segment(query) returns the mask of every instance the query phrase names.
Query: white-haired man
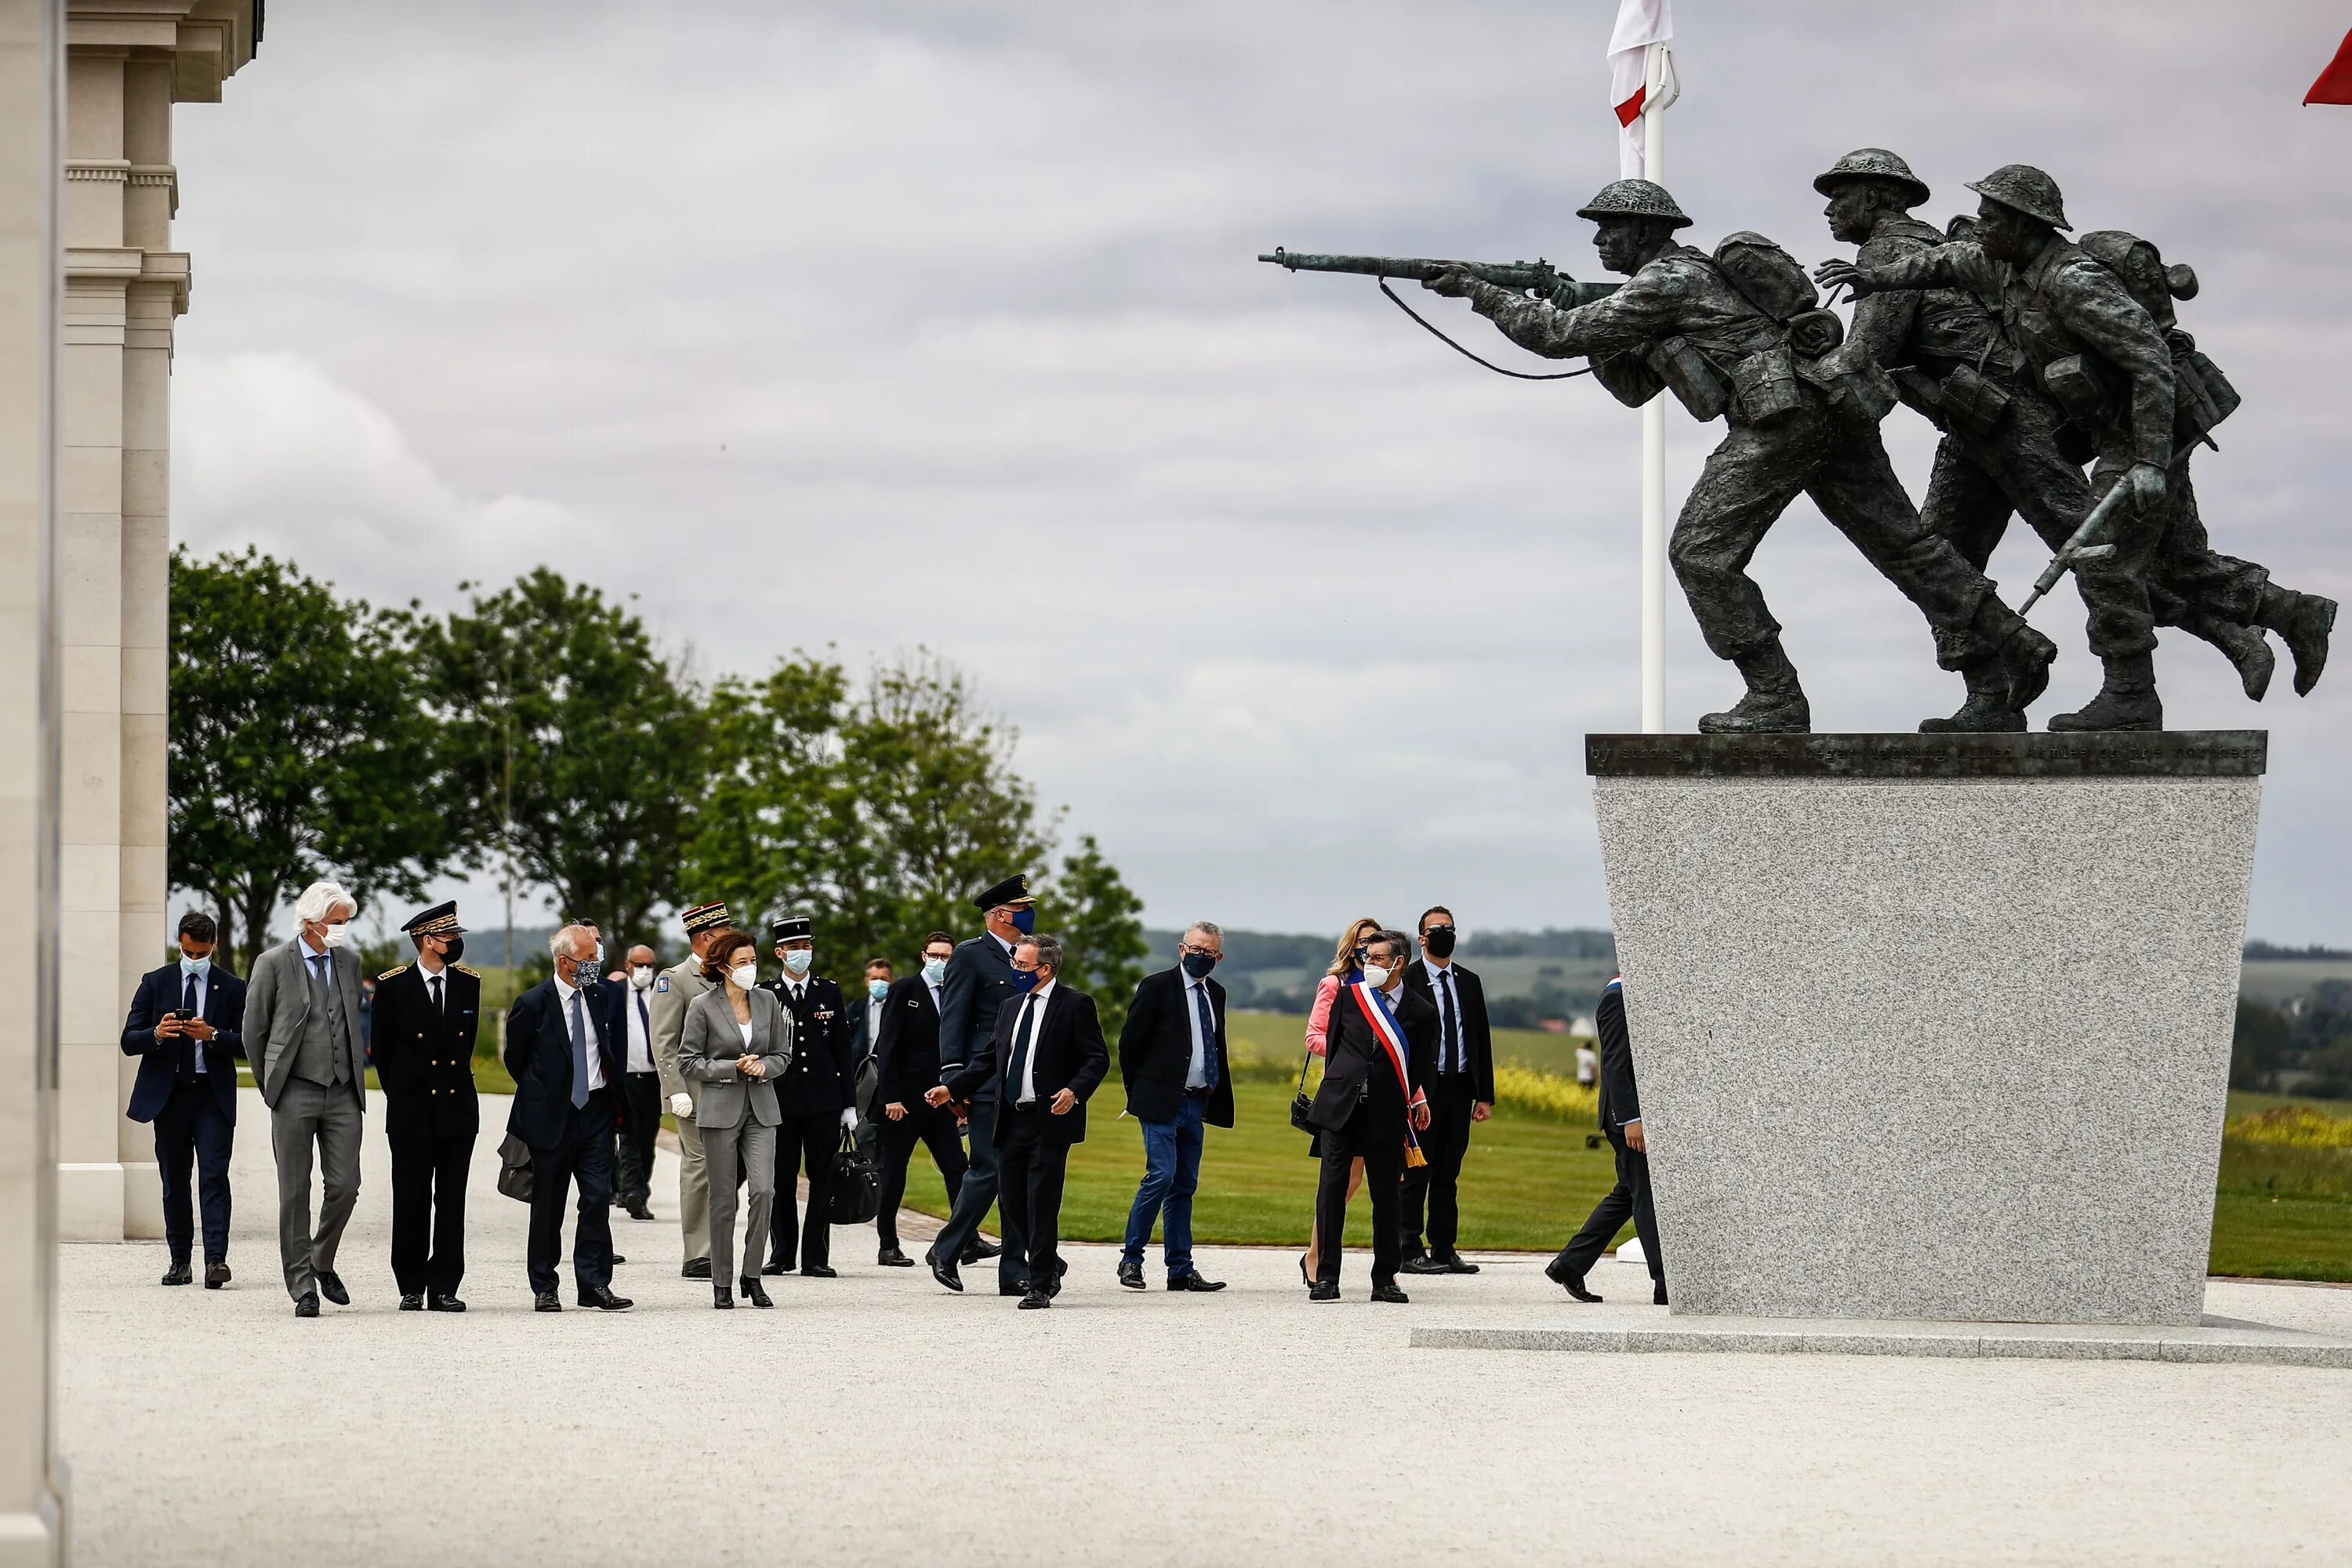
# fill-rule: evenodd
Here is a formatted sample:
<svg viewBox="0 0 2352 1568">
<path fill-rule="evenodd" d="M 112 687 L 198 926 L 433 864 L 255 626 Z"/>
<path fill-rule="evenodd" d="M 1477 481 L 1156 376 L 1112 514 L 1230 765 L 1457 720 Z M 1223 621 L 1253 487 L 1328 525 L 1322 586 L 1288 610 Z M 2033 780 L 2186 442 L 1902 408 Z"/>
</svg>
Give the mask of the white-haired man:
<svg viewBox="0 0 2352 1568">
<path fill-rule="evenodd" d="M 625 1043 L 615 1037 L 598 992 L 604 983 L 596 931 L 576 922 L 560 929 L 551 939 L 552 977 L 520 994 L 509 1011 L 502 1059 L 516 1086 L 507 1130 L 521 1138 L 532 1153 L 532 1191 L 527 1267 L 537 1311 L 562 1311 L 558 1289 L 562 1220 L 576 1186 L 577 1214 L 572 1250 L 580 1306 L 610 1311 L 625 1310 L 633 1304 L 609 1289 L 614 1259 L 609 1218 L 614 1172 L 614 1131 L 626 1066 Z"/>
<path fill-rule="evenodd" d="M 359 1028 L 362 972 L 349 926 L 357 903 L 339 883 L 320 880 L 305 889 L 295 905 L 299 930 L 292 940 L 262 952 L 248 981 L 245 1043 L 257 1087 L 272 1119 L 271 1134 L 279 1187 L 278 1230 L 284 1277 L 299 1318 L 317 1318 L 320 1295 L 341 1307 L 351 1300 L 333 1266 L 340 1240 L 354 1206 L 359 1185 L 366 1058 Z M 310 1198 L 314 1143 L 322 1197 L 313 1232 Z"/>
</svg>

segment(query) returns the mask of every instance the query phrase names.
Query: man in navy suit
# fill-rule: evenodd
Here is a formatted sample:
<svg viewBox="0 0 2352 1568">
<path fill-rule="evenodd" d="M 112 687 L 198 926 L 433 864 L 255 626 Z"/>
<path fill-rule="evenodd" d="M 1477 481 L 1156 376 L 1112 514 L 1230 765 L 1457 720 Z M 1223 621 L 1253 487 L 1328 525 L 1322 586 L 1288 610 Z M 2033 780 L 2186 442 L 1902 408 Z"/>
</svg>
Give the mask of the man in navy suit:
<svg viewBox="0 0 2352 1568">
<path fill-rule="evenodd" d="M 579 1201 L 572 1251 L 579 1305 L 610 1311 L 627 1310 L 633 1303 L 609 1290 L 613 1257 L 609 1215 L 614 1175 L 614 1131 L 625 1067 L 623 1047 L 609 1029 L 595 931 L 575 923 L 562 928 L 550 941 L 555 974 L 519 996 L 509 1012 L 503 1060 L 517 1087 L 508 1126 L 532 1152 L 532 1192 L 527 1261 L 537 1311 L 560 1311 L 557 1267 L 562 1252 L 562 1225 L 572 1184 L 578 1184 Z"/>
<path fill-rule="evenodd" d="M 925 1097 L 934 1107 L 969 1099 L 970 1163 L 950 1216 L 925 1258 L 937 1279 L 950 1290 L 962 1290 L 958 1264 L 999 1255 L 999 1249 L 982 1242 L 977 1232 L 1000 1194 L 995 1131 L 1000 1108 L 994 1085 L 982 1074 L 970 1095 L 951 1095 L 946 1086 L 967 1066 L 986 1056 L 1003 1004 L 1016 994 L 1013 959 L 1015 944 L 1034 929 L 1035 912 L 1024 875 L 1013 875 L 972 900 L 983 914 L 984 932 L 956 946 L 946 970 L 940 998 L 939 1048 L 941 1079 Z M 1021 1262 L 1024 1241 L 1009 1205 L 1001 1216 L 1000 1295 L 1025 1295 L 1025 1272 Z"/>
<path fill-rule="evenodd" d="M 171 1264 L 161 1283 L 172 1287 L 192 1283 L 191 1259 L 194 1228 L 190 1189 L 194 1164 L 203 1215 L 206 1289 L 218 1289 L 231 1278 L 226 1258 L 232 1200 L 228 1174 L 236 1112 L 236 1059 L 244 1056 L 242 1030 L 246 987 L 241 980 L 210 963 L 218 934 L 213 919 L 192 910 L 184 915 L 177 930 L 182 959 L 143 975 L 132 1001 L 121 1039 L 123 1052 L 142 1058 L 126 1113 L 131 1121 L 152 1123 Z"/>
<path fill-rule="evenodd" d="M 874 1108 L 881 1148 L 877 1264 L 886 1267 L 912 1267 L 900 1247 L 897 1223 L 913 1150 L 919 1142 L 926 1145 L 940 1176 L 950 1212 L 958 1203 L 968 1163 L 951 1110 L 925 1098 L 939 1084 L 940 994 L 955 942 L 947 933 L 933 931 L 927 938 L 920 972 L 890 984 L 882 1001 L 880 1020 L 873 1034 L 877 1074 Z"/>
</svg>

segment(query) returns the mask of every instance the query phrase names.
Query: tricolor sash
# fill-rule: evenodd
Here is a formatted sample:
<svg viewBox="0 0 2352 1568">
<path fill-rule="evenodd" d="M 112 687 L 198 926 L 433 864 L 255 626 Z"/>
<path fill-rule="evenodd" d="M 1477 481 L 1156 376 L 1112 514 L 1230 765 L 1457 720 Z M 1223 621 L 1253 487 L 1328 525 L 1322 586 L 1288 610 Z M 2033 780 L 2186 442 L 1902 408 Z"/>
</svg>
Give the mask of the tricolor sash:
<svg viewBox="0 0 2352 1568">
<path fill-rule="evenodd" d="M 1396 1075 L 1407 1109 L 1405 1126 L 1405 1163 L 1409 1168 L 1425 1165 L 1426 1161 L 1417 1143 L 1411 1111 L 1415 1098 L 1409 1074 L 1407 1047 L 1386 999 L 1367 984 L 1360 981 L 1350 985 L 1358 1004 Z"/>
</svg>

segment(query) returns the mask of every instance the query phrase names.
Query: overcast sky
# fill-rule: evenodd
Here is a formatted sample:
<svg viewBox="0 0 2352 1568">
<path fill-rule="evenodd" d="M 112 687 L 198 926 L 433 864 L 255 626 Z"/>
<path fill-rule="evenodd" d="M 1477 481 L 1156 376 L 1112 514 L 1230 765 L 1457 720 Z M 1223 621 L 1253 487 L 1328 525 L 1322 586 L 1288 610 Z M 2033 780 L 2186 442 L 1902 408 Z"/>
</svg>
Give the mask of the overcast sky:
<svg viewBox="0 0 2352 1568">
<path fill-rule="evenodd" d="M 1021 734 L 1019 765 L 1113 855 L 1158 921 L 1323 931 L 1364 910 L 1399 921 L 1442 899 L 1472 928 L 1607 922 L 1581 737 L 1637 728 L 1638 418 L 1588 382 L 1511 383 L 1453 356 L 1357 279 L 1292 277 L 1252 259 L 1271 247 L 1551 259 L 1594 276 L 1590 226 L 1571 216 L 1617 169 L 1604 56 L 1615 1 L 868 5 L 302 2 L 271 7 L 262 54 L 215 105 L 179 110 L 180 221 L 196 279 L 175 366 L 174 533 L 199 551 L 257 543 L 355 593 L 449 608 L 460 578 L 499 583 L 541 562 L 621 594 L 705 670 L 758 670 L 793 647 L 831 648 L 853 666 L 919 642 L 962 664 Z M 1685 99 L 1669 116 L 1668 180 L 1704 244 L 1759 228 L 1811 263 L 1834 254 L 1810 180 L 1852 146 L 1893 146 L 1935 187 L 1934 220 L 1974 202 L 1959 183 L 2014 159 L 2051 169 L 2079 229 L 2130 227 L 2198 268 L 2206 289 L 2182 318 L 2247 398 L 2196 472 L 2216 547 L 2263 561 L 2287 584 L 2352 597 L 2347 513 L 2350 110 L 2297 107 L 2348 20 L 2326 0 L 1677 2 Z M 2268 726 L 2273 736 L 2252 930 L 2273 940 L 2352 942 L 2352 832 L 2345 825 L 2352 653 L 2314 697 L 2247 704 L 2218 653 L 2170 633 L 2158 662 L 2173 728 Z M 1958 701 L 1916 613 L 1803 501 L 1756 563 L 1824 730 L 1905 730 Z M 1738 691 L 1670 592 L 1669 725 L 1682 730 Z M 2039 723 L 2096 689 L 2076 599 L 2064 589 L 2034 614 L 2063 652 Z M 1929 432 L 1898 409 L 1887 440 L 1915 496 L 1924 488 Z M 1674 500 L 1721 432 L 1669 419 Z M 2046 558 L 2021 526 L 1992 568 L 2012 603 Z M 1432 302 L 1492 357 L 1520 358 L 1457 304 Z"/>
</svg>

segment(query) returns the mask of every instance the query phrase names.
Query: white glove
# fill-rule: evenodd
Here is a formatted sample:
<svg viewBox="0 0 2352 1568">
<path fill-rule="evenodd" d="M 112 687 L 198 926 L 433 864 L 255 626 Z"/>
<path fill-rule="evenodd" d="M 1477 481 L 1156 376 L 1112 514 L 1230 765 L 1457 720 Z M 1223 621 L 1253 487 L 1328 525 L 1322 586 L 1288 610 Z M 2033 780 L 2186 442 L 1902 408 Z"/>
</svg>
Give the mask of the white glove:
<svg viewBox="0 0 2352 1568">
<path fill-rule="evenodd" d="M 672 1095 L 669 1100 L 669 1108 L 673 1115 L 681 1118 L 692 1118 L 694 1103 L 690 1095 L 682 1090 Z"/>
<path fill-rule="evenodd" d="M 845 1130 L 854 1130 L 859 1115 L 855 1108 L 844 1110 L 841 1114 L 841 1125 Z"/>
</svg>

